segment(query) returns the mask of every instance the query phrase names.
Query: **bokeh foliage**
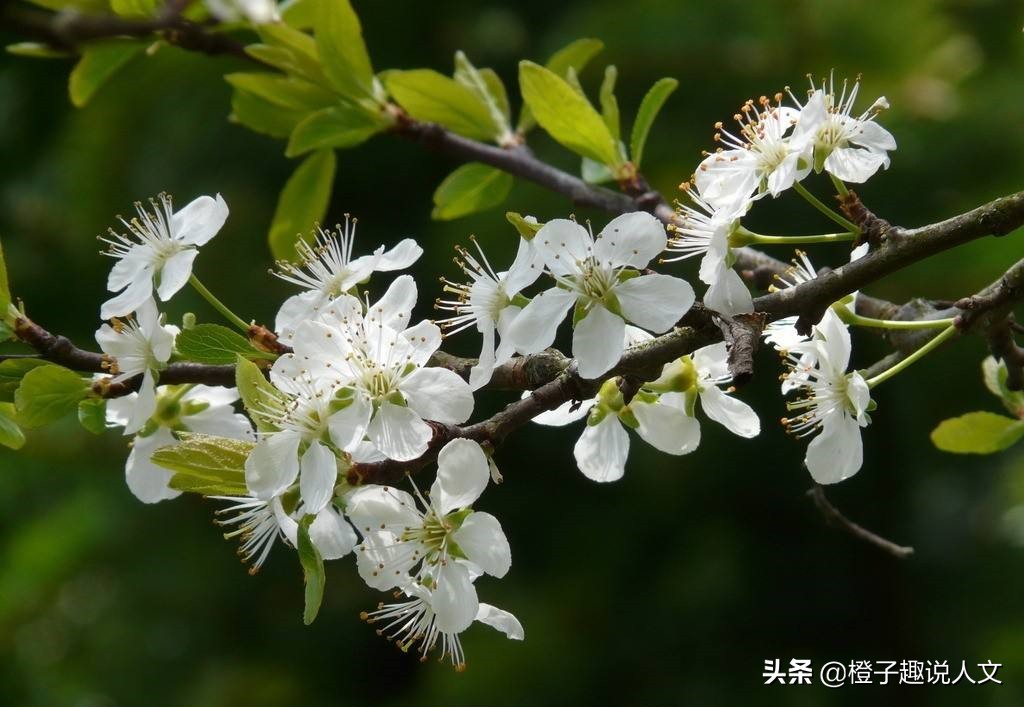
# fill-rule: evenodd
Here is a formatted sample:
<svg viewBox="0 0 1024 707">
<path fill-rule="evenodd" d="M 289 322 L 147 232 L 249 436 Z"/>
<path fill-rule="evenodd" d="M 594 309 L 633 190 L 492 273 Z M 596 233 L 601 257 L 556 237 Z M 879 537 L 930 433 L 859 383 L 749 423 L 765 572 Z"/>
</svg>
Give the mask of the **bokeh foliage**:
<svg viewBox="0 0 1024 707">
<path fill-rule="evenodd" d="M 981 344 L 971 339 L 945 349 L 880 389 L 862 472 L 830 494 L 847 515 L 918 551 L 902 564 L 827 528 L 803 494 L 810 480 L 799 464 L 804 450 L 771 424 L 782 413 L 770 351 L 761 353 L 762 374 L 741 394 L 763 414 L 765 433 L 742 444 L 709 424 L 699 453 L 675 460 L 636 444 L 624 480 L 606 487 L 587 482 L 572 466 L 572 432 L 528 428 L 517 433 L 497 457 L 507 481 L 480 504 L 501 518 L 516 556 L 508 578 L 479 584 L 484 599 L 516 612 L 527 630 L 522 645 L 477 627 L 464 638 L 470 666 L 465 674 L 415 662 L 376 636 L 355 615 L 377 600 L 345 561 L 328 564 L 328 589 L 317 623 L 303 627 L 300 570 L 293 554 L 277 551 L 257 578 L 249 578 L 210 522 L 212 506 L 193 497 L 146 508 L 132 498 L 121 479 L 125 441 L 113 433 L 94 439 L 72 421 L 32 433 L 20 454 L 0 449 L 0 679 L 4 701 L 20 705 L 136 705 L 689 704 L 858 705 L 869 699 L 902 704 L 1020 705 L 1024 675 L 1024 457 L 1020 448 L 985 458 L 942 455 L 927 440 L 936 422 L 968 410 L 999 409 L 980 381 Z M 900 143 L 892 167 L 860 190 L 872 210 L 903 226 L 935 221 L 1020 187 L 1024 157 L 1021 9 L 1009 0 L 699 2 L 671 0 L 459 3 L 356 2 L 376 67 L 430 67 L 449 74 L 456 48 L 515 87 L 519 59 L 541 60 L 577 37 L 599 37 L 607 46 L 595 63 L 617 65 L 619 106 L 631 117 L 651 83 L 664 75 L 680 79 L 644 149 L 644 172 L 669 196 L 710 144 L 713 121 L 728 118 L 745 98 L 803 85 L 804 73 L 864 74 L 867 100 L 884 93 L 894 106 L 882 119 Z M 283 155 L 284 144 L 228 123 L 230 88 L 220 76 L 245 65 L 166 48 L 133 62 L 80 111 L 69 106 L 66 82 L 71 62 L 0 57 L 0 229 L 15 290 L 39 322 L 86 345 L 92 338 L 108 266 L 94 238 L 138 200 L 167 189 L 182 203 L 198 194 L 221 192 L 232 209 L 228 225 L 197 262 L 198 273 L 245 315 L 269 322 L 288 288 L 267 276 L 266 233 L 279 189 L 297 164 Z M 435 275 L 452 272 L 450 249 L 475 232 L 497 259 L 511 258 L 514 234 L 497 210 L 447 222 L 430 221 L 431 193 L 455 164 L 397 139 L 380 136 L 339 154 L 329 219 L 357 213 L 363 248 L 413 235 L 428 249 L 417 268 L 425 317 Z M 843 689 L 761 687 L 762 662 L 773 657 L 824 660 L 927 658 L 1003 662 L 1003 686 Z M 1020 234 L 974 242 L 870 288 L 870 293 L 900 301 L 916 296 L 955 298 L 980 288 L 1020 255 Z M 823 224 L 798 200 L 788 197 L 757 210 L 754 230 L 809 232 Z M 566 214 L 568 203 L 532 185 L 516 182 L 506 204 L 544 219 Z M 571 170 L 579 161 L 536 130 L 530 142 L 541 156 Z M 856 364 L 867 365 L 886 350 L 868 334 L 857 337 Z M 171 312 L 207 311 L 184 291 Z M 823 247 L 812 252 L 819 265 L 842 260 L 843 252 Z M 581 75 L 592 98 L 602 78 L 599 65 Z M 502 403 L 494 396 L 479 401 L 479 414 Z M 455 352 L 471 353 L 474 342 L 459 336 Z"/>
</svg>

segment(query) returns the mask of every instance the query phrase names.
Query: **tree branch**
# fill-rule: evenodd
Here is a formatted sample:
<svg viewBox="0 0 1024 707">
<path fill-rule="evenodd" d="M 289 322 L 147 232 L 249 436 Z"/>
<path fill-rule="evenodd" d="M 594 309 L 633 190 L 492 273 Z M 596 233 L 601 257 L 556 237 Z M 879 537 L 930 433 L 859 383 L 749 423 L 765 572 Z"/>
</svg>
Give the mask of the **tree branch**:
<svg viewBox="0 0 1024 707">
<path fill-rule="evenodd" d="M 817 484 L 806 492 L 824 518 L 828 525 L 846 532 L 858 539 L 870 544 L 899 559 L 905 559 L 914 553 L 914 547 L 898 545 L 870 531 L 845 517 L 835 506 L 830 503 L 820 485 Z"/>
</svg>

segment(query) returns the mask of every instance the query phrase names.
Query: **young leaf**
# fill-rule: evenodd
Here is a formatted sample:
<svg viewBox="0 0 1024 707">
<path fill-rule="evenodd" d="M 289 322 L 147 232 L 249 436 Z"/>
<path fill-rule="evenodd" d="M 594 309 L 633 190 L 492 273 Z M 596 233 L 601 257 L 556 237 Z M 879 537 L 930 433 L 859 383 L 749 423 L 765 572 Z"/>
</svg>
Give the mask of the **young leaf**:
<svg viewBox="0 0 1024 707">
<path fill-rule="evenodd" d="M 234 87 L 254 95 L 272 104 L 283 108 L 306 113 L 333 105 L 337 102 L 336 96 L 313 83 L 301 78 L 290 76 L 284 76 L 267 72 L 237 72 L 225 75 L 225 80 Z"/>
<path fill-rule="evenodd" d="M 239 355 L 236 360 L 236 385 L 246 410 L 259 432 L 274 431 L 278 429 L 267 413 L 282 412 L 283 408 L 280 396 L 276 389 L 266 378 L 260 368 L 256 364 Z"/>
<path fill-rule="evenodd" d="M 377 119 L 361 107 L 344 104 L 339 104 L 310 114 L 298 124 L 292 132 L 285 153 L 287 157 L 295 157 L 312 150 L 324 148 L 344 148 L 353 147 L 365 141 L 384 128 L 385 122 Z"/>
<path fill-rule="evenodd" d="M 81 400 L 78 404 L 78 419 L 81 425 L 88 431 L 96 435 L 103 434 L 106 430 L 106 400 L 102 398 L 88 398 Z"/>
<path fill-rule="evenodd" d="M 333 91 L 333 86 L 325 74 L 321 61 L 321 56 L 313 37 L 284 23 L 268 23 L 259 25 L 256 29 L 265 44 L 251 44 L 246 47 L 246 52 L 268 65 L 278 69 L 285 73 L 301 77 L 326 89 Z"/>
<path fill-rule="evenodd" d="M 110 0 L 110 6 L 112 11 L 116 14 L 121 16 L 138 17 L 150 16 L 154 13 L 156 6 L 156 0 Z"/>
<path fill-rule="evenodd" d="M 545 67 L 558 76 L 565 77 L 571 68 L 576 73 L 580 73 L 593 57 L 602 50 L 604 45 L 599 39 L 583 38 L 574 41 L 551 56 Z M 536 125 L 536 120 L 528 105 L 524 104 L 521 110 L 516 132 L 526 133 Z"/>
<path fill-rule="evenodd" d="M 67 50 L 55 49 L 46 44 L 35 42 L 17 42 L 6 46 L 5 49 L 7 53 L 17 56 L 32 58 L 48 59 L 55 58 L 66 58 L 76 56 L 72 52 Z"/>
<path fill-rule="evenodd" d="M 0 444 L 14 450 L 20 449 L 24 444 L 26 440 L 24 434 L 19 427 L 16 421 L 16 413 L 14 405 L 10 403 L 0 403 Z"/>
<path fill-rule="evenodd" d="M 0 243 L 0 320 L 7 320 L 7 312 L 11 303 L 11 297 L 9 289 L 9 283 L 5 257 Z"/>
<path fill-rule="evenodd" d="M 432 212 L 432 218 L 439 220 L 451 220 L 496 206 L 503 202 L 511 189 L 514 180 L 508 173 L 480 163 L 469 163 L 459 167 L 445 178 L 435 191 L 433 197 L 435 207 Z"/>
<path fill-rule="evenodd" d="M 570 84 L 552 72 L 534 63 L 523 61 L 520 65 L 520 81 L 523 99 L 530 107 L 538 122 L 556 141 L 572 151 L 606 165 L 615 167 L 623 163 L 616 144 L 606 124 L 587 99 L 575 91 Z"/>
<path fill-rule="evenodd" d="M 606 67 L 604 78 L 600 89 L 599 98 L 602 110 L 602 116 L 611 134 L 617 143 L 620 138 L 620 115 L 617 100 L 614 94 L 614 90 L 617 77 L 617 69 L 613 64 Z"/>
<path fill-rule="evenodd" d="M 581 164 L 581 175 L 584 181 L 593 184 L 599 184 L 609 182 L 614 180 L 615 176 L 609 168 L 602 164 L 594 161 L 588 158 L 584 157 Z"/>
<path fill-rule="evenodd" d="M 994 357 L 990 356 L 982 361 L 983 379 L 987 388 L 995 395 L 1000 398 L 1005 407 L 1010 413 L 1018 418 L 1024 418 L 1024 391 L 1011 391 L 1006 384 L 1008 372 L 1004 361 L 997 361 Z"/>
<path fill-rule="evenodd" d="M 172 488 L 206 494 L 227 495 L 243 495 L 247 494 L 244 471 L 245 461 L 254 446 L 253 442 L 228 438 L 188 433 L 177 445 L 158 448 L 151 456 L 151 462 L 176 473 L 171 482 Z"/>
<path fill-rule="evenodd" d="M 430 69 L 419 69 L 406 71 L 389 71 L 384 80 L 389 92 L 403 109 L 414 118 L 421 121 L 437 123 L 461 135 L 478 140 L 491 140 L 502 134 L 494 122 L 487 106 L 473 91 L 457 81 Z"/>
<path fill-rule="evenodd" d="M 236 88 L 232 95 L 231 103 L 232 111 L 228 120 L 242 125 L 255 132 L 277 138 L 287 138 L 298 124 L 306 117 L 307 112 L 291 108 L 286 108 L 269 101 L 248 91 Z"/>
<path fill-rule="evenodd" d="M 457 51 L 455 55 L 455 68 L 454 78 L 472 92 L 487 108 L 497 136 L 505 136 L 511 132 L 508 99 L 503 84 L 493 71 L 485 77 L 484 73 L 476 68 L 462 51 Z"/>
<path fill-rule="evenodd" d="M 313 28 L 315 24 L 316 0 L 285 0 L 285 2 L 280 3 L 278 7 L 283 21 L 291 27 L 299 30 L 303 30 Z"/>
<path fill-rule="evenodd" d="M 531 217 L 529 221 L 518 212 L 510 211 L 506 213 L 506 219 L 517 231 L 522 238 L 528 241 L 532 240 L 536 234 L 544 224 Z"/>
<path fill-rule="evenodd" d="M 968 413 L 962 416 L 945 420 L 936 427 L 931 434 L 931 438 L 936 447 L 944 451 L 958 453 L 990 454 L 1004 450 L 1011 446 L 1024 436 L 1024 421 L 1016 420 L 990 412 L 981 411 Z"/>
<path fill-rule="evenodd" d="M 49 365 L 46 361 L 35 358 L 8 359 L 0 363 L 0 401 L 13 402 L 15 392 L 20 385 L 23 378 L 29 371 L 37 367 Z"/>
<path fill-rule="evenodd" d="M 339 93 L 350 98 L 376 100 L 373 69 L 362 34 L 360 21 L 348 0 L 316 0 L 315 15 L 315 39 L 322 61 L 325 74 Z"/>
<path fill-rule="evenodd" d="M 109 41 L 102 43 L 89 45 L 84 49 L 81 58 L 69 75 L 69 94 L 72 104 L 79 108 L 84 107 L 100 87 L 143 50 L 145 45 L 136 41 Z"/>
<path fill-rule="evenodd" d="M 630 153 L 633 163 L 639 167 L 641 163 L 644 148 L 649 131 L 657 115 L 667 99 L 675 90 L 678 85 L 678 80 L 671 78 L 663 78 L 655 83 L 643 98 L 634 123 L 630 143 Z"/>
<path fill-rule="evenodd" d="M 312 153 L 299 166 L 286 183 L 279 198 L 269 234 L 269 243 L 272 254 L 277 259 L 294 259 L 296 255 L 295 245 L 302 234 L 308 233 L 316 222 L 322 219 L 326 213 L 335 175 L 336 162 L 333 149 L 321 149 Z"/>
<path fill-rule="evenodd" d="M 216 324 L 204 323 L 183 330 L 176 338 L 175 345 L 181 355 L 187 359 L 202 363 L 222 365 L 235 363 L 237 356 L 241 355 L 248 358 L 275 359 L 274 355 L 257 349 L 244 337 L 233 330 Z"/>
<path fill-rule="evenodd" d="M 304 576 L 305 592 L 305 603 L 303 615 L 303 621 L 305 625 L 309 625 L 315 620 L 321 605 L 325 582 L 325 575 L 322 557 L 310 538 L 309 531 L 310 526 L 315 519 L 314 515 L 308 514 L 303 517 L 298 526 L 297 543 L 297 549 Z"/>
<path fill-rule="evenodd" d="M 90 389 L 90 383 L 72 370 L 52 364 L 34 368 L 25 374 L 15 394 L 15 406 L 20 424 L 28 428 L 39 427 L 54 421 L 76 410 L 79 401 L 87 395 Z"/>
</svg>

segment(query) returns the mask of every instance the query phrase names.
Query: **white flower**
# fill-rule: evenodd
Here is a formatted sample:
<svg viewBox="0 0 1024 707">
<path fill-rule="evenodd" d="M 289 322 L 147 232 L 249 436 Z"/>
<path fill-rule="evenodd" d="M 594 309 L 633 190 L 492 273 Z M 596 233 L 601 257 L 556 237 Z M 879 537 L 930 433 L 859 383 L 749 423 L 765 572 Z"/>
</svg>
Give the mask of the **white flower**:
<svg viewBox="0 0 1024 707">
<path fill-rule="evenodd" d="M 724 144 L 728 148 L 708 155 L 700 164 L 694 175 L 697 187 L 708 203 L 717 208 L 731 208 L 748 198 L 752 192 L 770 193 L 774 198 L 810 173 L 811 165 L 802 144 L 793 141 L 788 133 L 797 120 L 798 111 L 780 104 L 782 94 L 776 94 L 774 104 L 764 95 L 758 101 L 748 100 L 734 118 L 740 124 L 739 136 L 724 130 L 722 122 L 717 122 L 715 140 Z"/>
<path fill-rule="evenodd" d="M 297 331 L 294 354 L 304 367 L 310 367 L 322 378 L 336 377 L 338 384 L 351 392 L 352 408 L 358 406 L 368 417 L 368 422 L 354 430 L 359 441 L 364 433 L 376 449 L 388 458 L 405 462 L 424 454 L 434 432 L 425 419 L 447 424 L 459 424 L 468 419 L 473 410 L 473 395 L 468 383 L 450 370 L 426 365 L 441 343 L 441 328 L 427 320 L 405 329 L 416 298 L 416 285 L 410 276 L 401 276 L 394 281 L 380 301 L 370 306 L 364 316 L 355 298 L 341 298 L 322 315 L 323 321 L 303 323 Z"/>
<path fill-rule="evenodd" d="M 339 224 L 335 232 L 319 229 L 313 244 L 300 240 L 297 244 L 298 264 L 279 260 L 277 271 L 270 271 L 278 277 L 307 291 L 288 298 L 281 307 L 276 319 L 275 328 L 281 342 L 290 345 L 296 328 L 304 321 L 315 319 L 320 311 L 338 297 L 351 291 L 358 285 L 368 280 L 373 273 L 400 270 L 410 267 L 422 254 L 422 248 L 412 239 L 405 239 L 387 252 L 382 244 L 370 255 L 352 257 L 357 220 L 346 215 L 344 227 Z"/>
<path fill-rule="evenodd" d="M 666 250 L 671 253 L 680 253 L 677 257 L 665 258 L 663 262 L 673 262 L 697 256 L 702 256 L 699 274 L 700 280 L 709 286 L 704 298 L 704 306 L 726 317 L 753 311 L 753 302 L 751 294 L 740 276 L 732 267 L 735 257 L 729 245 L 730 237 L 739 229 L 741 217 L 747 212 L 752 202 L 745 198 L 717 208 L 708 203 L 696 190 L 687 187 L 687 193 L 698 208 L 680 205 L 678 211 L 682 218 L 681 224 L 670 228 L 675 235 L 668 242 Z"/>
<path fill-rule="evenodd" d="M 210 13 L 219 20 L 227 22 L 237 21 L 241 16 L 255 24 L 264 24 L 280 20 L 276 0 L 205 0 Z"/>
<path fill-rule="evenodd" d="M 807 151 L 813 150 L 813 164 L 817 171 L 825 170 L 843 181 L 858 183 L 864 182 L 880 168 L 887 168 L 890 163 L 888 152 L 896 149 L 896 141 L 890 133 L 875 122 L 875 117 L 890 106 L 884 96 L 880 97 L 863 113 L 856 117 L 851 114 L 861 84 L 856 80 L 851 88 L 843 80 L 842 91 L 838 96 L 831 76 L 826 89 L 825 83 L 818 89 L 812 81 L 808 101 L 801 106 L 800 114 L 793 136 L 793 141 L 804 146 Z M 793 95 L 793 100 L 800 106 L 799 102 Z"/>
<path fill-rule="evenodd" d="M 298 523 L 306 509 L 301 505 L 290 514 L 284 510 L 282 496 L 275 496 L 269 499 L 259 499 L 252 496 L 213 496 L 212 498 L 229 502 L 230 506 L 217 510 L 217 516 L 230 516 L 216 520 L 221 526 L 236 526 L 223 534 L 226 539 L 240 538 L 239 554 L 244 562 L 251 563 L 249 571 L 253 575 L 261 568 L 278 537 L 285 539 L 292 547 L 297 547 Z M 317 512 L 315 518 L 308 528 L 310 540 L 324 560 L 338 559 L 348 554 L 356 545 L 358 538 L 350 525 L 332 504 L 327 504 Z"/>
<path fill-rule="evenodd" d="M 431 588 L 433 609 L 445 630 L 460 631 L 468 627 L 477 614 L 478 602 L 472 574 L 482 572 L 500 578 L 506 574 L 511 564 L 510 548 L 499 522 L 493 515 L 470 509 L 490 480 L 490 471 L 485 453 L 475 441 L 456 439 L 446 444 L 439 454 L 437 478 L 431 487 L 428 500 L 418 494 L 422 511 L 412 495 L 392 487 L 371 485 L 356 489 L 347 498 L 346 513 L 364 537 L 357 554 L 359 574 L 369 586 L 382 590 L 405 587 L 413 575 L 420 584 Z"/>
<path fill-rule="evenodd" d="M 862 464 L 863 456 L 860 428 L 870 423 L 867 411 L 871 403 L 869 386 L 859 372 L 846 372 L 851 352 L 850 336 L 846 326 L 831 308 L 814 328 L 811 340 L 794 346 L 788 357 L 792 365 L 798 365 L 803 351 L 814 349 L 814 368 L 800 371 L 798 389 L 804 397 L 787 404 L 788 409 L 799 411 L 797 416 L 782 420 L 789 432 L 798 437 L 805 437 L 821 431 L 809 444 L 804 462 L 815 481 L 821 484 L 837 483 L 855 474 Z"/>
<path fill-rule="evenodd" d="M 143 376 L 137 397 L 133 401 L 131 413 L 125 421 L 125 434 L 132 434 L 138 431 L 153 414 L 156 409 L 156 387 L 154 373 L 162 369 L 170 358 L 177 330 L 176 326 L 161 326 L 156 304 L 148 297 L 139 305 L 134 318 L 124 321 L 114 320 L 113 325 L 103 324 L 94 336 L 103 351 L 111 360 L 109 368 L 115 382 L 121 382 L 140 374 Z"/>
<path fill-rule="evenodd" d="M 163 386 L 158 389 L 154 414 L 145 424 L 140 434 L 135 437 L 126 464 L 125 474 L 128 487 L 137 498 L 147 504 L 177 497 L 181 493 L 167 486 L 174 473 L 151 462 L 150 457 L 156 449 L 180 444 L 173 431 L 193 432 L 237 439 L 253 439 L 252 425 L 245 416 L 235 412 L 232 404 L 239 398 L 236 390 L 202 385 Z M 108 400 L 106 406 L 107 423 L 118 426 L 128 426 L 138 405 L 139 393 Z"/>
<path fill-rule="evenodd" d="M 458 250 L 463 259 L 457 262 L 471 281 L 467 284 L 457 283 L 442 279 L 445 291 L 456 295 L 456 300 L 437 300 L 435 307 L 454 312 L 454 316 L 437 322 L 449 335 L 473 325 L 483 335 L 483 344 L 478 363 L 471 368 L 469 383 L 474 391 L 490 381 L 494 368 L 510 361 L 515 351 L 508 337 L 508 329 L 523 308 L 512 301 L 520 291 L 534 282 L 542 272 L 542 263 L 539 254 L 529 241 L 521 238 L 515 260 L 508 271 L 495 273 L 477 241 L 473 239 L 480 256 L 479 261 L 465 249 Z M 500 345 L 495 346 L 496 333 L 501 338 Z"/>
<path fill-rule="evenodd" d="M 637 272 L 665 248 L 667 238 L 662 224 L 648 213 L 636 212 L 622 215 L 611 221 L 595 239 L 591 232 L 573 221 L 562 219 L 550 221 L 539 230 L 532 241 L 558 285 L 535 297 L 521 312 L 507 333 L 517 350 L 526 354 L 540 351 L 553 343 L 558 326 L 569 310 L 576 306 L 572 351 L 581 377 L 594 379 L 618 363 L 623 351 L 624 328 L 627 321 L 654 332 L 665 332 L 694 304 L 693 288 L 685 280 L 662 274 L 641 275 Z"/>
<path fill-rule="evenodd" d="M 465 657 L 459 635 L 463 629 L 452 629 L 440 618 L 435 608 L 435 596 L 425 587 L 414 583 L 403 589 L 407 600 L 388 604 L 380 603 L 375 611 L 361 613 L 360 617 L 370 624 L 383 624 L 377 632 L 391 640 L 402 650 L 407 651 L 418 643 L 421 662 L 425 661 L 432 650 L 436 648 L 440 650 L 439 660 L 443 661 L 446 657 L 457 671 L 463 671 L 466 666 Z M 513 640 L 524 640 L 523 627 L 513 614 L 488 604 L 479 603 L 474 620 L 497 629 Z"/>
<path fill-rule="evenodd" d="M 119 219 L 128 230 L 128 234 L 119 234 L 110 229 L 110 238 L 101 239 L 110 245 L 108 254 L 117 260 L 108 277 L 107 290 L 120 293 L 104 303 L 101 308 L 101 319 L 123 316 L 138 309 L 153 293 L 154 287 L 161 300 L 166 301 L 182 288 L 189 279 L 198 248 L 211 240 L 225 223 L 229 209 L 221 197 L 200 196 L 178 211 L 174 213 L 170 195 L 161 194 L 158 201 L 151 200 L 152 212 L 147 212 L 140 203 L 135 204 L 138 216 L 130 221 Z"/>
</svg>

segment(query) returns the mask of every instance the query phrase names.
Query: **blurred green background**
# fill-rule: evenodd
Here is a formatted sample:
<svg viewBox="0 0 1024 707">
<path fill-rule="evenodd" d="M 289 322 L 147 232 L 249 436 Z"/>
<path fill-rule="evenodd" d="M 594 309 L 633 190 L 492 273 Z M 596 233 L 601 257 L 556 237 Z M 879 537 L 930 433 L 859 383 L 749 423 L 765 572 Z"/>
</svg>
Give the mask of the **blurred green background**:
<svg viewBox="0 0 1024 707">
<path fill-rule="evenodd" d="M 95 439 L 71 421 L 33 433 L 21 454 L 0 450 L 0 703 L 20 706 L 197 705 L 683 705 L 1018 705 L 1024 703 L 1024 449 L 989 458 L 947 456 L 932 449 L 927 434 L 940 420 L 972 409 L 1000 409 L 980 383 L 981 342 L 971 338 L 948 347 L 877 391 L 878 410 L 866 435 L 862 472 L 828 493 L 848 516 L 918 552 L 902 563 L 827 527 L 804 494 L 811 480 L 801 466 L 804 445 L 788 439 L 774 421 L 783 414 L 772 351 L 761 352 L 761 375 L 739 394 L 760 410 L 765 430 L 757 440 L 743 441 L 706 422 L 700 451 L 683 459 L 658 455 L 635 438 L 626 477 L 613 485 L 595 485 L 575 470 L 570 451 L 578 430 L 522 429 L 496 457 L 507 479 L 478 505 L 500 517 L 513 547 L 513 569 L 503 581 L 480 580 L 481 598 L 516 613 L 526 628 L 526 642 L 511 642 L 482 625 L 463 635 L 470 666 L 464 674 L 402 654 L 356 617 L 381 597 L 361 584 L 349 559 L 329 564 L 324 606 L 314 626 L 301 624 L 302 580 L 295 555 L 278 546 L 259 576 L 250 578 L 210 521 L 214 504 L 190 497 L 148 508 L 131 497 L 122 479 L 126 442 L 114 432 Z M 671 197 L 710 143 L 713 122 L 728 119 L 745 98 L 803 86 L 805 73 L 864 74 L 863 107 L 883 93 L 894 106 L 880 119 L 898 138 L 892 167 L 859 190 L 873 211 L 902 226 L 933 222 L 1022 187 L 1024 175 L 1024 42 L 1021 5 L 1010 0 L 701 2 L 693 0 L 357 2 L 376 68 L 427 66 L 450 72 L 454 49 L 495 70 L 513 87 L 519 58 L 541 60 L 572 39 L 593 35 L 608 45 L 597 61 L 617 64 L 623 115 L 631 117 L 649 84 L 666 75 L 682 83 L 656 124 L 645 158 L 649 180 Z M 65 91 L 70 62 L 0 57 L 0 228 L 15 288 L 35 320 L 90 347 L 109 263 L 94 240 L 136 201 L 167 189 L 182 204 L 199 194 L 221 192 L 232 209 L 228 224 L 197 261 L 198 274 L 243 316 L 269 322 L 289 288 L 269 276 L 265 236 L 278 190 L 292 168 L 282 144 L 227 123 L 229 88 L 220 76 L 243 63 L 164 49 L 131 65 L 80 112 L 70 108 Z M 514 236 L 498 210 L 446 224 L 429 221 L 431 191 L 455 163 L 385 135 L 341 154 L 329 221 L 349 211 L 360 217 L 359 249 L 415 235 L 428 251 L 418 265 L 422 316 L 428 316 L 438 273 L 454 275 L 450 249 L 475 232 L 496 260 L 511 257 Z M 823 661 L 929 659 L 1003 662 L 1002 685 L 927 687 L 762 687 L 762 662 L 770 658 Z M 975 242 L 870 287 L 869 293 L 903 302 L 914 295 L 957 299 L 995 278 L 1022 251 L 1020 235 Z M 788 196 L 755 209 L 754 230 L 812 232 L 827 224 L 799 199 Z M 572 205 L 529 184 L 517 184 L 506 207 L 547 219 L 568 214 Z M 567 169 L 578 164 L 538 130 L 530 142 L 540 155 Z M 855 364 L 866 366 L 886 352 L 883 341 L 858 334 Z M 185 291 L 169 307 L 173 319 L 190 310 L 215 316 Z M 841 263 L 842 250 L 813 249 L 817 265 Z M 477 401 L 480 416 L 507 401 L 494 393 Z M 477 342 L 465 334 L 451 342 L 456 352 L 471 353 Z M 601 66 L 590 66 L 583 83 L 595 91 Z"/>
</svg>

